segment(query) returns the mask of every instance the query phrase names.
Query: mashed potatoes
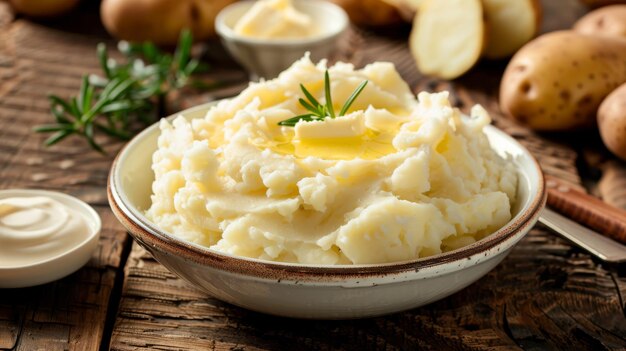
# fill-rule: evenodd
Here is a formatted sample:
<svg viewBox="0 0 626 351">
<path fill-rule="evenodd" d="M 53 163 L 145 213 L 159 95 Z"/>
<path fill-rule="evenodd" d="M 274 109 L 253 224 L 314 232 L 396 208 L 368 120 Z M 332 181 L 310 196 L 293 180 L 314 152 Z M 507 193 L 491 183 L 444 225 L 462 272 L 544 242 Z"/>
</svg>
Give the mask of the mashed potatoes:
<svg viewBox="0 0 626 351">
<path fill-rule="evenodd" d="M 360 264 L 402 261 L 435 254 L 470 244 L 505 224 L 511 217 L 510 206 L 515 198 L 517 179 L 513 165 L 499 157 L 490 147 L 482 130 L 491 120 L 481 106 L 474 107 L 469 118 L 450 106 L 447 93 L 420 93 L 418 102 L 391 63 L 374 63 L 355 71 L 352 65 L 339 63 L 330 68 L 332 99 L 337 110 L 360 83 L 367 79 L 367 85 L 344 117 L 312 122 L 299 122 L 295 127 L 279 126 L 278 122 L 307 112 L 299 103 L 301 83 L 323 104 L 325 61 L 315 65 L 306 56 L 272 81 L 253 83 L 236 98 L 222 101 L 211 109 L 204 118 L 188 121 L 180 116 L 171 123 L 163 119 L 157 150 L 153 156 L 154 181 L 152 204 L 146 215 L 162 228 L 182 238 L 224 253 L 267 260 L 313 264 Z"/>
</svg>

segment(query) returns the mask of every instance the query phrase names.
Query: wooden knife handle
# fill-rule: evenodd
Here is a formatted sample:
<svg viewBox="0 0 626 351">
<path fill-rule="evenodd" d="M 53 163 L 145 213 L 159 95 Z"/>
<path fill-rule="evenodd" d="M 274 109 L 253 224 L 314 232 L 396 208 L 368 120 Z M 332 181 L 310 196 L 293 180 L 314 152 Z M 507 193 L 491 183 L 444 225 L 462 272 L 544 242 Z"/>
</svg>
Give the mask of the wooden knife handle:
<svg viewBox="0 0 626 351">
<path fill-rule="evenodd" d="M 551 208 L 577 222 L 597 231 L 602 234 L 620 242 L 626 243 L 626 210 L 611 206 L 599 199 L 574 188 L 557 178 L 546 175 L 546 186 L 548 193 L 547 203 Z"/>
</svg>

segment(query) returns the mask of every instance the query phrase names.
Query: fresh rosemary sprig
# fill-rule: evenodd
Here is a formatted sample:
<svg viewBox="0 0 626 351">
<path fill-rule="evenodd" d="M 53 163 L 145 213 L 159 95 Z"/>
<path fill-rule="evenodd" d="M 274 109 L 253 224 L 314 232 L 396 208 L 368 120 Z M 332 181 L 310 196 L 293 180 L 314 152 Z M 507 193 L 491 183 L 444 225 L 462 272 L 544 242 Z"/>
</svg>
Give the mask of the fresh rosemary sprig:
<svg viewBox="0 0 626 351">
<path fill-rule="evenodd" d="M 54 133 L 43 143 L 47 146 L 55 144 L 71 135 L 78 135 L 86 139 L 90 146 L 97 151 L 104 153 L 103 149 L 95 140 L 96 131 L 127 141 L 132 135 L 130 128 L 135 122 L 149 123 L 158 112 L 156 107 L 162 105 L 166 95 L 173 90 L 179 89 L 188 84 L 189 77 L 200 68 L 199 61 L 191 58 L 192 34 L 187 30 L 182 32 L 174 55 L 161 52 L 153 43 L 133 44 L 122 42 L 117 46 L 126 59 L 125 64 L 109 58 L 105 44 L 101 43 L 97 46 L 97 53 L 104 76 L 84 75 L 78 95 L 65 100 L 55 95 L 49 96 L 52 114 L 55 118 L 56 123 L 38 126 L 33 129 L 40 133 Z"/>
<path fill-rule="evenodd" d="M 300 87 L 307 100 L 300 98 L 299 103 L 310 112 L 300 115 L 278 122 L 278 125 L 293 127 L 300 121 L 321 121 L 329 117 L 334 118 L 344 116 L 347 111 L 355 100 L 366 86 L 368 82 L 367 80 L 363 81 L 354 91 L 346 101 L 338 114 L 335 114 L 331 97 L 330 80 L 328 70 L 325 73 L 325 92 L 326 104 L 324 105 L 320 104 L 310 92 L 300 83 Z"/>
</svg>

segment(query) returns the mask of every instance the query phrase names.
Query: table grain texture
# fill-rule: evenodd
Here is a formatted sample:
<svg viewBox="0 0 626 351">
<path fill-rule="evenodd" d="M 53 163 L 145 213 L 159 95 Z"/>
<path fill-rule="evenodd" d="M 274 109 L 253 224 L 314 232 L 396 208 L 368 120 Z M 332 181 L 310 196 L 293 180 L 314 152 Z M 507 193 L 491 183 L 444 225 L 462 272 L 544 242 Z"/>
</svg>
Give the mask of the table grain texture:
<svg viewBox="0 0 626 351">
<path fill-rule="evenodd" d="M 123 143 L 105 138 L 99 139 L 105 146 L 107 157 L 90 150 L 82 140 L 70 138 L 51 148 L 41 146 L 45 136 L 32 133 L 32 126 L 50 121 L 48 94 L 67 96 L 77 91 L 82 74 L 99 71 L 94 44 L 104 40 L 112 49 L 115 43 L 99 24 L 98 2 L 84 1 L 77 10 L 57 20 L 35 21 L 14 15 L 7 4 L 0 1 L 0 188 L 40 188 L 61 191 L 80 198 L 95 207 L 104 222 L 99 248 L 85 267 L 64 279 L 46 285 L 21 289 L 0 289 L 0 350 L 263 350 L 274 349 L 297 350 L 373 349 L 438 350 L 550 350 L 555 349 L 626 350 L 626 267 L 604 264 L 538 225 L 497 268 L 469 287 L 445 299 L 418 309 L 379 318 L 347 321 L 309 321 L 278 318 L 240 309 L 212 298 L 176 277 L 135 244 L 111 213 L 106 198 L 106 181 L 111 161 Z M 420 76 L 407 48 L 408 27 L 381 30 L 352 28 L 342 40 L 335 58 L 361 66 L 377 60 L 393 61 L 415 92 L 450 90 L 454 104 L 466 112 L 477 102 L 491 113 L 495 124 L 522 142 L 539 160 L 544 170 L 615 205 L 626 209 L 626 165 L 607 154 L 594 130 L 568 135 L 538 135 L 503 118 L 497 103 L 498 85 L 507 61 L 481 61 L 469 74 L 451 82 Z M 226 82 L 221 88 L 208 92 L 187 91 L 168 100 L 166 107 L 168 114 L 196 104 L 233 95 L 246 86 L 247 75 L 234 65 L 216 41 L 198 45 L 202 58 L 213 66 L 211 77 Z M 543 0 L 544 10 L 543 32 L 567 27 L 588 10 L 575 0 Z"/>
</svg>

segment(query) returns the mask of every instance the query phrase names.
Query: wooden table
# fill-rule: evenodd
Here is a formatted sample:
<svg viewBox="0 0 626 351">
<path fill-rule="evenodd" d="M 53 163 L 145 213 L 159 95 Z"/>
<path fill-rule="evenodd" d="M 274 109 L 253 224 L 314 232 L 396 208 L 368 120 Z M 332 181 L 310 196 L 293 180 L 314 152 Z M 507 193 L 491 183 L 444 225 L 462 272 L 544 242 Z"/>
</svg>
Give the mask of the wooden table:
<svg viewBox="0 0 626 351">
<path fill-rule="evenodd" d="M 37 23 L 13 15 L 5 3 L 0 3 L 0 188 L 41 188 L 61 191 L 81 198 L 96 208 L 104 222 L 99 248 L 85 268 L 57 282 L 26 289 L 0 289 L 0 350 L 195 349 L 437 349 L 578 349 L 609 350 L 626 349 L 626 271 L 623 266 L 607 266 L 538 225 L 497 268 L 476 283 L 454 295 L 425 307 L 385 317 L 351 321 L 308 321 L 284 319 L 251 312 L 217 301 L 177 278 L 132 241 L 110 211 L 105 195 L 106 179 L 111 160 L 123 144 L 103 138 L 108 157 L 92 151 L 79 139 L 71 139 L 51 148 L 42 147 L 43 136 L 30 132 L 33 125 L 51 121 L 46 96 L 51 93 L 67 96 L 77 91 L 83 73 L 99 71 L 94 47 L 99 40 L 114 44 L 98 23 L 97 3 L 86 1 L 73 14 L 57 20 Z M 537 156 L 546 172 L 576 185 L 582 185 L 612 204 L 626 208 L 626 167 L 604 152 L 595 131 L 564 137 L 537 135 L 504 119 L 497 106 L 498 83 L 506 62 L 482 62 L 467 75 L 451 82 L 419 76 L 406 46 L 407 28 L 384 32 L 354 29 L 344 38 L 338 57 L 360 66 L 375 60 L 392 60 L 414 90 L 451 90 L 455 104 L 466 112 L 476 102 L 488 108 L 498 126 L 522 141 Z M 204 59 L 213 64 L 215 77 L 228 79 L 232 84 L 208 93 L 192 93 L 169 102 L 170 111 L 236 93 L 245 86 L 246 75 L 226 59 L 218 44 L 209 42 Z M 574 0 L 545 0 L 544 31 L 567 27 L 586 10 Z"/>
</svg>

